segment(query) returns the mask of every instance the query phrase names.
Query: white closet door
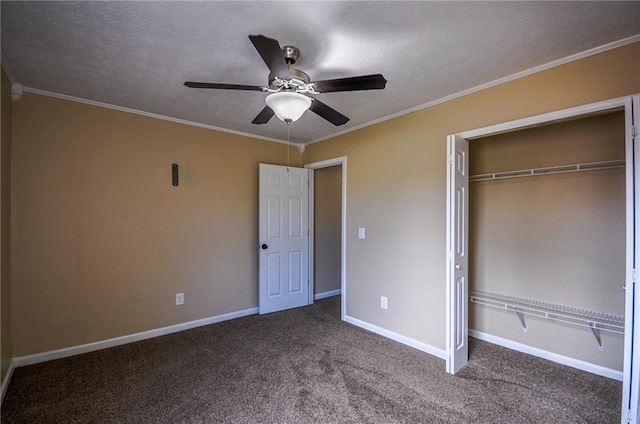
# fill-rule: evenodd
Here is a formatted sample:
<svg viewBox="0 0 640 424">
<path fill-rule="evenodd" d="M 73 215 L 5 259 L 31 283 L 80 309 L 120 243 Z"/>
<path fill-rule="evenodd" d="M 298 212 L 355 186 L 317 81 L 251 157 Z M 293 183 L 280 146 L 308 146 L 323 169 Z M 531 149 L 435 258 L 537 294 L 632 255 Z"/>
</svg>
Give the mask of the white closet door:
<svg viewBox="0 0 640 424">
<path fill-rule="evenodd" d="M 636 96 L 625 108 L 626 114 L 626 168 L 627 212 L 627 257 L 625 291 L 625 334 L 622 411 L 622 423 L 628 423 L 635 424 L 640 422 L 640 294 L 638 276 L 638 269 L 640 265 L 640 234 L 638 214 L 640 209 L 640 149 L 637 131 L 640 124 L 640 97 Z"/>
<path fill-rule="evenodd" d="M 454 374 L 468 362 L 468 236 L 467 232 L 468 224 L 468 188 L 469 184 L 468 171 L 468 140 L 452 134 L 448 139 L 447 216 L 447 349 L 446 367 L 448 373 Z"/>
</svg>

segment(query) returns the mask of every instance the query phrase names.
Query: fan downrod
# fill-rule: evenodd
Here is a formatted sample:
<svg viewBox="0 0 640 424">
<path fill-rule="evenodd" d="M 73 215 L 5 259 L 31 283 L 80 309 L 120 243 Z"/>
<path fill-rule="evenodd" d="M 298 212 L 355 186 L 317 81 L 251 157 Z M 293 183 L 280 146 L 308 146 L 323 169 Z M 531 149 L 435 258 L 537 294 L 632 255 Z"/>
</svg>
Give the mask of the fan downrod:
<svg viewBox="0 0 640 424">
<path fill-rule="evenodd" d="M 292 66 L 296 63 L 300 56 L 300 52 L 298 48 L 294 46 L 288 45 L 281 48 L 282 54 L 288 66 L 288 69 L 291 75 L 291 79 L 287 81 L 283 87 L 282 80 L 278 80 L 274 74 L 270 72 L 269 79 L 269 88 L 277 90 L 294 91 L 303 90 L 301 91 L 307 90 L 307 86 L 310 82 L 310 78 L 308 74 Z"/>
</svg>

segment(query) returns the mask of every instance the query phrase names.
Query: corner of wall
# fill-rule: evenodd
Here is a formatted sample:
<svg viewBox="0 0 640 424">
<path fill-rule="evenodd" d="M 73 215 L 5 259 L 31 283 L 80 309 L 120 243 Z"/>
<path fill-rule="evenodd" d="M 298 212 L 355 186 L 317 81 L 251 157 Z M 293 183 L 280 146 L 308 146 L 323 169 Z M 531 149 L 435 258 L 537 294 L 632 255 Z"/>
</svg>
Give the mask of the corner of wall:
<svg viewBox="0 0 640 424">
<path fill-rule="evenodd" d="M 0 385 L 0 409 L 3 402 L 10 382 L 14 371 L 15 367 L 13 359 L 9 362 L 7 370 L 2 379 Z"/>
<path fill-rule="evenodd" d="M 0 101 L 2 107 L 0 155 L 0 279 L 0 329 L 1 333 L 0 344 L 0 379 L 2 383 L 2 400 L 12 373 L 13 367 L 12 357 L 13 353 L 11 316 L 10 258 L 10 226 L 11 204 L 10 188 L 12 123 L 13 105 L 11 99 L 11 84 L 3 66 L 1 74 L 1 94 Z"/>
</svg>

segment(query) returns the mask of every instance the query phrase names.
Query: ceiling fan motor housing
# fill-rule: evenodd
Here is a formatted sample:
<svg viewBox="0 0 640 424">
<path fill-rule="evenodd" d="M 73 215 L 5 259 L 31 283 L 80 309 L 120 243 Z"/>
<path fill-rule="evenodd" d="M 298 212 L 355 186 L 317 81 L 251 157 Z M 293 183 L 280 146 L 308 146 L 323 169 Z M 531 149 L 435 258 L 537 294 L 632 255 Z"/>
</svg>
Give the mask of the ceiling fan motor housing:
<svg viewBox="0 0 640 424">
<path fill-rule="evenodd" d="M 290 66 L 289 71 L 292 77 L 288 80 L 283 80 L 278 78 L 272 73 L 269 74 L 269 87 L 274 90 L 291 91 L 307 91 L 307 86 L 310 82 L 310 78 L 308 74 L 296 68 Z"/>
<path fill-rule="evenodd" d="M 288 65 L 293 65 L 298 59 L 300 55 L 300 53 L 299 49 L 293 46 L 288 45 L 281 48 L 282 52 L 282 53 Z"/>
</svg>

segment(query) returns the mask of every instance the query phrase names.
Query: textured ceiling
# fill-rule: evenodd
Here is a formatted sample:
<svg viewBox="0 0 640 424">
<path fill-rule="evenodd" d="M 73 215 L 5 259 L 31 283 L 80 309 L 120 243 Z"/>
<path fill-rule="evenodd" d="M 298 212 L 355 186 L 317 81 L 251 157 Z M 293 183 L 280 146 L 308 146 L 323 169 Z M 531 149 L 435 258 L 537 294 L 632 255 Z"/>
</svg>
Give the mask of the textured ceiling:
<svg viewBox="0 0 640 424">
<path fill-rule="evenodd" d="M 345 125 L 337 128 L 310 111 L 291 126 L 291 142 L 307 143 L 402 112 L 446 96 L 640 33 L 640 2 L 360 2 L 344 1 L 322 2 L 109 2 L 1 2 L 1 43 L 3 60 L 16 82 L 28 87 L 191 121 L 266 138 L 286 140 L 286 126 L 275 117 L 266 125 L 255 125 L 250 122 L 264 106 L 265 92 L 190 89 L 183 86 L 184 80 L 257 85 L 266 85 L 269 71 L 247 36 L 260 33 L 299 48 L 302 54 L 296 66 L 316 80 L 380 73 L 389 81 L 385 90 L 321 94 L 316 97 L 352 119 Z"/>
</svg>

